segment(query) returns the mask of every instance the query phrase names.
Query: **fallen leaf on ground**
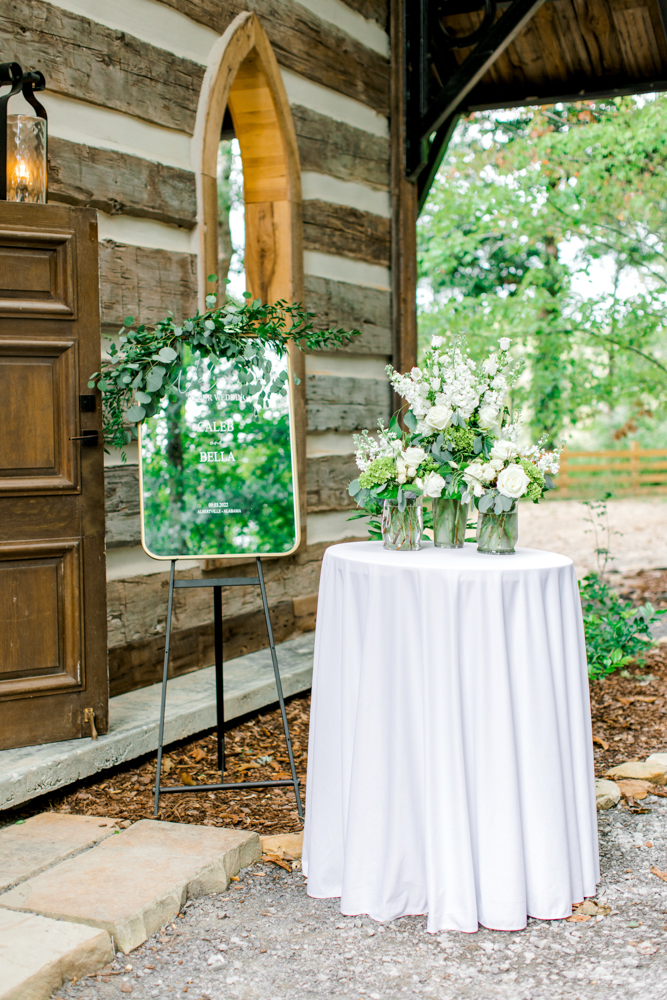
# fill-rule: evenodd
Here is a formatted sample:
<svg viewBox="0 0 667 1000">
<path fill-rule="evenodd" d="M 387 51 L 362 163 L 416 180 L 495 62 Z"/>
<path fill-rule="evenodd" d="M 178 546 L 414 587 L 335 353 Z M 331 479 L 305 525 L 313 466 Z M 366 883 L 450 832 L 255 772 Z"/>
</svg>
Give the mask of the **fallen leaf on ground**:
<svg viewBox="0 0 667 1000">
<path fill-rule="evenodd" d="M 666 882 L 667 882 L 667 871 L 660 871 L 657 867 L 653 866 L 650 868 L 650 872 L 659 878 Z"/>
<path fill-rule="evenodd" d="M 566 918 L 566 922 L 585 922 L 591 919 L 590 915 L 573 913 L 570 917 Z"/>
<path fill-rule="evenodd" d="M 162 760 L 161 765 L 161 770 L 166 774 L 170 773 L 170 772 L 174 767 L 174 763 L 167 758 Z"/>
<path fill-rule="evenodd" d="M 651 941 L 647 940 L 640 942 L 635 946 L 638 953 L 642 955 L 650 955 L 655 953 L 658 951 L 658 947 Z"/>
<path fill-rule="evenodd" d="M 667 797 L 667 792 L 664 787 L 661 787 L 653 785 L 649 788 L 650 794 L 654 795 L 658 797 Z"/>
<path fill-rule="evenodd" d="M 270 862 L 278 866 L 291 873 L 292 869 L 291 864 L 284 860 L 280 855 L 272 853 L 266 853 L 262 855 L 262 861 Z"/>
<path fill-rule="evenodd" d="M 206 752 L 200 747 L 196 747 L 190 756 L 193 761 L 198 762 L 206 758 L 207 756 Z"/>
<path fill-rule="evenodd" d="M 608 742 L 599 737 L 593 737 L 593 743 L 601 746 L 603 750 L 608 750 L 609 746 Z"/>
<path fill-rule="evenodd" d="M 189 774 L 185 771 L 181 771 L 180 777 L 182 784 L 189 786 L 194 786 L 195 782 Z"/>
<path fill-rule="evenodd" d="M 579 915 L 597 916 L 598 915 L 607 916 L 610 912 L 610 907 L 603 904 L 599 904 L 595 900 L 589 899 L 575 907 L 574 914 Z"/>
</svg>

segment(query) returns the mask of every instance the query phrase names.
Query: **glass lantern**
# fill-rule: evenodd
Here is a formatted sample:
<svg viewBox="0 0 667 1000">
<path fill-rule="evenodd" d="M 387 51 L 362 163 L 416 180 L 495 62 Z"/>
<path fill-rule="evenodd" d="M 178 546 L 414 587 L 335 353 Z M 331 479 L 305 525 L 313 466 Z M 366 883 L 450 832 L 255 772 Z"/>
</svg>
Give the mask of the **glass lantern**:
<svg viewBox="0 0 667 1000">
<path fill-rule="evenodd" d="M 7 201 L 31 203 L 45 203 L 47 190 L 47 123 L 43 118 L 22 114 L 7 116 Z"/>
</svg>

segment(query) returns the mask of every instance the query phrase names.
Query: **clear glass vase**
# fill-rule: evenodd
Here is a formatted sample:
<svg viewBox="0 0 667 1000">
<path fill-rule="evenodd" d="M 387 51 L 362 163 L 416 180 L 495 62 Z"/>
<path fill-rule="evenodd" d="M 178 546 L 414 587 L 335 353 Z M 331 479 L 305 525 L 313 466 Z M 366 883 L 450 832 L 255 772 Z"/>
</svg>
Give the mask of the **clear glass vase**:
<svg viewBox="0 0 667 1000">
<path fill-rule="evenodd" d="M 469 507 L 469 503 L 463 503 L 460 498 L 451 498 L 439 497 L 432 500 L 433 538 L 435 547 L 452 548 L 460 548 L 464 546 Z"/>
<path fill-rule="evenodd" d="M 384 547 L 393 550 L 412 551 L 421 549 L 421 545 L 423 530 L 423 514 L 422 497 L 407 499 L 405 509 L 400 512 L 397 500 L 384 500 L 381 529 Z"/>
<path fill-rule="evenodd" d="M 509 511 L 498 514 L 489 511 L 479 514 L 477 529 L 477 543 L 478 551 L 490 554 L 513 554 L 518 540 L 518 510 L 515 504 Z"/>
</svg>

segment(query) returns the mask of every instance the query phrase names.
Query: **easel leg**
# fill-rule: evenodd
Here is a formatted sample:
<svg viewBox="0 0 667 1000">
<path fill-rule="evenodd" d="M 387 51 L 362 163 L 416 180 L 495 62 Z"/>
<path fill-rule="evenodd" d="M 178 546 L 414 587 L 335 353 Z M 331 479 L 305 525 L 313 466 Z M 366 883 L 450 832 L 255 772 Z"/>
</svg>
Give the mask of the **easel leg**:
<svg viewBox="0 0 667 1000">
<path fill-rule="evenodd" d="M 214 633 L 215 655 L 216 698 L 217 714 L 217 748 L 218 766 L 224 778 L 225 764 L 225 723 L 224 700 L 223 653 L 222 608 L 222 590 L 221 586 L 214 586 Z"/>
<path fill-rule="evenodd" d="M 263 605 L 267 628 L 277 690 L 287 748 L 295 794 L 299 818 L 303 819 L 303 810 L 300 793 L 299 782 L 296 772 L 281 682 L 268 604 L 262 567 L 261 558 L 257 556 L 256 563 Z"/>
<path fill-rule="evenodd" d="M 172 615 L 175 567 L 175 560 L 171 560 L 170 570 L 167 617 L 164 660 L 159 729 L 154 807 L 154 818 L 158 817 L 161 777 L 161 765 L 163 746 L 167 686 Z"/>
</svg>

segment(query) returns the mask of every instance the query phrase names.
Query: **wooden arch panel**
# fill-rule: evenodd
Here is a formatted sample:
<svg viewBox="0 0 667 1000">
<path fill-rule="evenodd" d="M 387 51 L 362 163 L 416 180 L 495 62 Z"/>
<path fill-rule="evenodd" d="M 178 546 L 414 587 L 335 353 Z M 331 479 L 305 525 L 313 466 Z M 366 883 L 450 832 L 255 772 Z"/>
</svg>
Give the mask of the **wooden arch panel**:
<svg viewBox="0 0 667 1000">
<path fill-rule="evenodd" d="M 217 289 L 207 279 L 216 270 L 218 257 L 217 156 L 224 110 L 229 106 L 243 161 L 246 241 L 245 266 L 248 290 L 264 301 L 303 299 L 303 271 L 300 170 L 296 137 L 290 109 L 277 62 L 268 39 L 255 13 L 241 13 L 232 23 L 214 48 L 203 86 L 195 133 L 201 148 L 199 179 L 201 244 L 200 285 L 202 296 Z"/>
</svg>

